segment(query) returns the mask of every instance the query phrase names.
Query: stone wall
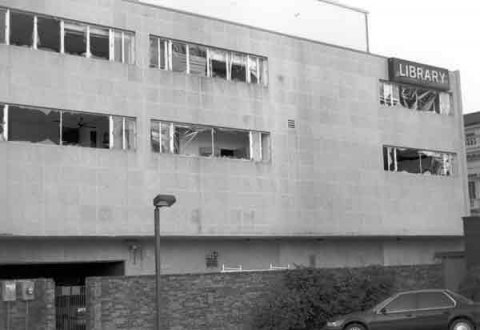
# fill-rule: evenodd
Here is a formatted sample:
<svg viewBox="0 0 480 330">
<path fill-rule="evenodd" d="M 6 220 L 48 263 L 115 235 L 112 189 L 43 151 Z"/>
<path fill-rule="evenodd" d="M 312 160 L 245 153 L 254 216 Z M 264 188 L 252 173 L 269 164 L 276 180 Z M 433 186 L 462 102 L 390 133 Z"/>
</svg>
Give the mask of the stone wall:
<svg viewBox="0 0 480 330">
<path fill-rule="evenodd" d="M 162 276 L 161 329 L 176 330 L 206 329 L 210 330 L 243 329 L 253 329 L 252 322 L 257 306 L 261 306 L 263 299 L 274 281 L 281 281 L 284 275 L 283 271 L 275 272 L 250 272 L 172 275 Z M 155 278 L 151 276 L 137 276 L 135 277 L 96 277 L 87 279 L 87 291 L 88 329 L 94 330 L 139 329 L 154 329 L 155 321 Z M 440 287 L 444 286 L 442 265 L 429 265 L 427 266 L 413 266 L 387 267 L 395 274 L 397 290 Z M 346 268 L 319 270 L 319 276 L 328 272 L 344 272 Z"/>
<path fill-rule="evenodd" d="M 6 301 L 0 299 L 0 330 L 15 330 L 19 329 L 26 330 L 55 330 L 55 286 L 53 280 L 47 279 L 34 279 L 33 300 L 26 300 L 22 298 L 21 282 L 24 280 L 15 280 L 16 292 L 15 301 Z M 0 298 L 6 294 L 1 291 Z M 0 283 L 5 282 L 0 280 Z"/>
</svg>

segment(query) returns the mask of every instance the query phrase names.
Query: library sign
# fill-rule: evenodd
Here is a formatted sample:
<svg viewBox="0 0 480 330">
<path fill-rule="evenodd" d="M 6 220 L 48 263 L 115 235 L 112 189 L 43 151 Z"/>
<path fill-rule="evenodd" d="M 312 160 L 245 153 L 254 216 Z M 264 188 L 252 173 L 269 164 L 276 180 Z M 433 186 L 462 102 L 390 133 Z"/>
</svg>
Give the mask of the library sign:
<svg viewBox="0 0 480 330">
<path fill-rule="evenodd" d="M 391 58 L 388 60 L 389 70 L 389 77 L 390 81 L 411 84 L 439 90 L 450 90 L 449 74 L 448 70 L 441 68 L 431 66 L 395 58 Z"/>
</svg>

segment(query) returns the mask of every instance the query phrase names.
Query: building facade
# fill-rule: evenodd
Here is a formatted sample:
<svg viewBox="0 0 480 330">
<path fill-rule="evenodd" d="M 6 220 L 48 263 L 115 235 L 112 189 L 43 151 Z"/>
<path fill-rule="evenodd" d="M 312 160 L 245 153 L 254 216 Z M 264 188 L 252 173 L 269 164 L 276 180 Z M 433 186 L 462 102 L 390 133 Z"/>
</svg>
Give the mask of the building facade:
<svg viewBox="0 0 480 330">
<path fill-rule="evenodd" d="M 467 163 L 468 179 L 468 188 L 470 204 L 470 210 L 472 215 L 480 215 L 480 196 L 479 192 L 480 186 L 480 112 L 464 114 L 464 121 L 465 139 Z"/>
<path fill-rule="evenodd" d="M 153 197 L 160 193 L 176 195 L 177 204 L 161 211 L 162 271 L 168 273 L 220 271 L 223 267 L 254 269 L 300 265 L 320 267 L 357 266 L 370 264 L 399 265 L 435 262 L 435 252 L 463 250 L 461 216 L 469 215 L 459 73 L 276 33 L 126 0 L 44 1 L 0 0 L 0 116 L 2 120 L 0 150 L 0 269 L 4 276 L 50 275 L 53 269 L 66 278 L 77 275 L 122 274 L 150 274 L 154 272 Z"/>
</svg>

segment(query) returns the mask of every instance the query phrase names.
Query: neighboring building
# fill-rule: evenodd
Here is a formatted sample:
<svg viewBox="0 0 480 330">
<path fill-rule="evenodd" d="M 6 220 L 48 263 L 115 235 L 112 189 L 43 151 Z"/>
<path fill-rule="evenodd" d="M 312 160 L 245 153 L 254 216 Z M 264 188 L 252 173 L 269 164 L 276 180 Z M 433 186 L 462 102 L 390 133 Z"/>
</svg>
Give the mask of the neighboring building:
<svg viewBox="0 0 480 330">
<path fill-rule="evenodd" d="M 153 197 L 159 193 L 174 194 L 178 202 L 171 208 L 161 210 L 163 273 L 220 271 L 222 266 L 257 269 L 298 264 L 319 267 L 358 266 L 369 264 L 398 265 L 435 262 L 434 253 L 463 250 L 461 217 L 469 214 L 459 74 L 438 68 L 384 57 L 208 18 L 124 0 L 24 0 L 0 0 L 0 116 L 3 120 L 0 149 L 0 277 L 28 277 L 51 276 L 66 282 L 81 276 L 109 274 L 150 274 L 154 272 Z"/>
<path fill-rule="evenodd" d="M 480 188 L 480 112 L 474 112 L 476 113 L 464 114 L 464 123 L 465 139 L 468 175 L 468 187 L 471 215 L 480 215 L 480 194 L 479 190 Z"/>
</svg>

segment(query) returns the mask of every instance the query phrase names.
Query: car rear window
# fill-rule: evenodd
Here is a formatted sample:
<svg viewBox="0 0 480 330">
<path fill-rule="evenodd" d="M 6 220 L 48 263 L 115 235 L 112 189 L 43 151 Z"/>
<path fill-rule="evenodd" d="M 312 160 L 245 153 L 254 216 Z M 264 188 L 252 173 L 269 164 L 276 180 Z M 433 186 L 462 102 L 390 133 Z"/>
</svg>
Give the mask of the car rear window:
<svg viewBox="0 0 480 330">
<path fill-rule="evenodd" d="M 454 303 L 447 295 L 442 292 L 421 292 L 417 293 L 418 305 L 418 309 L 440 308 L 453 307 Z"/>
</svg>

